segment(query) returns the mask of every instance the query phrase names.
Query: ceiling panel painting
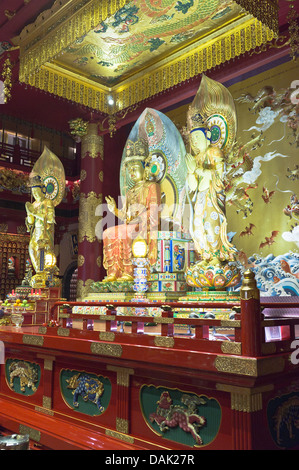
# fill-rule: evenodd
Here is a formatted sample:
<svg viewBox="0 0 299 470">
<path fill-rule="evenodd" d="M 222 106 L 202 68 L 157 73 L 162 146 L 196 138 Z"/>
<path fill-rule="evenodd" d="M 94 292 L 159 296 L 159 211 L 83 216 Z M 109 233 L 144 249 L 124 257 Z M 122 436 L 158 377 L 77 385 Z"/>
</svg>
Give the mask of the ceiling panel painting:
<svg viewBox="0 0 299 470">
<path fill-rule="evenodd" d="M 20 81 L 109 115 L 122 111 L 198 75 L 269 42 L 277 35 L 278 0 L 265 0 L 257 2 L 250 0 L 128 0 L 55 0 L 51 10 L 45 12 L 30 26 L 23 30 L 15 42 L 20 48 Z"/>
<path fill-rule="evenodd" d="M 112 16 L 99 24 L 91 31 L 66 49 L 61 59 L 57 64 L 108 87 L 114 86 L 130 76 L 137 71 L 151 65 L 165 57 L 201 39 L 223 27 L 224 22 L 229 24 L 240 16 L 240 6 L 231 1 L 211 0 L 189 0 L 185 2 L 174 0 L 154 1 L 147 0 L 140 2 L 135 0 L 126 5 Z"/>
</svg>

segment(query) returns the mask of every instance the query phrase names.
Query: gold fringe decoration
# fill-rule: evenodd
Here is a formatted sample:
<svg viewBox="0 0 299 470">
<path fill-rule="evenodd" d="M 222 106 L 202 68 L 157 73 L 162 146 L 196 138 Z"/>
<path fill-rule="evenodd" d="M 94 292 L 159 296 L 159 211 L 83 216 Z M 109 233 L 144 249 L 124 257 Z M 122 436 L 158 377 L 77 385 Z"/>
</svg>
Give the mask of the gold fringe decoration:
<svg viewBox="0 0 299 470">
<path fill-rule="evenodd" d="M 121 87 L 117 94 L 117 101 L 118 109 L 123 109 L 136 103 L 142 101 L 168 89 L 176 86 L 189 79 L 239 56 L 267 42 L 272 40 L 275 36 L 274 32 L 257 20 L 252 19 L 236 28 L 233 28 L 214 39 L 208 41 L 204 43 L 155 70 L 153 73 L 146 75 Z"/>
<path fill-rule="evenodd" d="M 19 81 L 66 99 L 110 115 L 114 114 L 173 87 L 218 65 L 222 64 L 262 45 L 274 39 L 277 35 L 278 24 L 277 11 L 277 0 L 267 0 L 257 2 L 253 0 L 240 0 L 236 1 L 244 10 L 244 14 L 249 13 L 245 19 L 216 37 L 209 39 L 170 59 L 164 60 L 148 73 L 141 74 L 113 88 L 115 99 L 115 106 L 109 106 L 106 99 L 112 91 L 89 80 L 48 63 L 57 58 L 63 50 L 129 2 L 128 0 L 63 0 L 58 0 L 66 5 L 44 21 L 44 31 L 40 32 L 41 28 L 37 28 L 41 20 L 36 21 L 36 33 L 33 28 L 28 33 L 22 32 L 19 38 L 20 44 L 20 70 Z M 56 1 L 51 11 L 59 8 Z"/>
<path fill-rule="evenodd" d="M 299 55 L 299 33 L 298 18 L 299 16 L 293 4 L 290 4 L 289 11 L 287 17 L 287 18 L 289 22 L 289 32 L 290 37 L 289 39 L 290 49 L 290 53 L 291 59 L 295 61 Z"/>
<path fill-rule="evenodd" d="M 48 15 L 46 26 L 42 27 L 37 37 L 32 33 L 30 27 L 27 40 L 24 32 L 20 37 L 21 42 L 20 47 L 20 67 L 19 80 L 26 83 L 30 75 L 40 69 L 45 63 L 57 58 L 62 51 L 116 12 L 126 4 L 130 2 L 127 0 L 56 0 L 52 8 L 46 12 Z M 45 15 L 43 12 L 38 18 L 34 25 L 45 25 Z"/>
</svg>

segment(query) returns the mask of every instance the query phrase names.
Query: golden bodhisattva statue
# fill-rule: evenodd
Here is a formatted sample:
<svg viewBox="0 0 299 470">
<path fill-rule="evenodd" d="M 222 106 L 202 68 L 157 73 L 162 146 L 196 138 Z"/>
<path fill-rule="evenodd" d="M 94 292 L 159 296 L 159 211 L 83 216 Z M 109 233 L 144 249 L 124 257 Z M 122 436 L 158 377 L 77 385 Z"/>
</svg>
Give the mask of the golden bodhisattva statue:
<svg viewBox="0 0 299 470">
<path fill-rule="evenodd" d="M 54 248 L 54 236 L 55 210 L 53 202 L 45 197 L 46 189 L 38 175 L 31 177 L 30 184 L 34 201 L 33 203 L 27 202 L 25 206 L 27 214 L 26 223 L 27 229 L 30 233 L 29 254 L 34 269 L 36 273 L 32 280 L 35 286 L 39 286 L 40 284 L 44 284 L 46 277 L 46 269 L 50 267 L 49 264 L 52 266 L 55 259 Z"/>
<path fill-rule="evenodd" d="M 126 145 L 126 155 L 124 163 L 124 168 L 130 180 L 131 186 L 126 192 L 122 209 L 118 209 L 115 200 L 109 196 L 106 199 L 108 205 L 108 209 L 120 219 L 123 223 L 116 226 L 110 227 L 104 231 L 103 236 L 104 255 L 103 264 L 107 272 L 107 275 L 102 282 L 125 281 L 133 281 L 133 276 L 134 268 L 132 250 L 132 241 L 138 236 L 146 240 L 148 247 L 148 258 L 151 265 L 155 264 L 157 259 L 157 234 L 159 219 L 159 211 L 161 199 L 159 184 L 148 180 L 147 160 L 148 158 L 148 143 L 143 139 L 138 139 L 136 142 L 128 141 Z"/>
<path fill-rule="evenodd" d="M 236 114 L 233 100 L 229 92 L 223 85 L 203 76 L 199 90 L 193 102 L 188 111 L 187 126 L 189 133 L 190 152 L 186 156 L 188 171 L 188 196 L 191 209 L 190 225 L 189 229 L 194 242 L 195 248 L 201 259 L 193 266 L 187 269 L 187 281 L 190 285 L 213 289 L 222 289 L 236 284 L 240 278 L 236 263 L 237 249 L 229 242 L 227 234 L 227 221 L 225 211 L 224 175 L 226 155 L 234 143 L 236 132 Z"/>
<path fill-rule="evenodd" d="M 56 258 L 54 250 L 55 206 L 60 202 L 63 196 L 65 188 L 65 178 L 63 166 L 58 158 L 50 150 L 46 148 L 34 166 L 29 181 L 34 202 L 26 202 L 25 206 L 27 215 L 25 223 L 30 234 L 29 251 L 30 258 L 35 272 L 30 281 L 32 287 L 45 287 L 59 284 L 59 279 L 55 277 L 59 271 L 56 265 Z"/>
</svg>

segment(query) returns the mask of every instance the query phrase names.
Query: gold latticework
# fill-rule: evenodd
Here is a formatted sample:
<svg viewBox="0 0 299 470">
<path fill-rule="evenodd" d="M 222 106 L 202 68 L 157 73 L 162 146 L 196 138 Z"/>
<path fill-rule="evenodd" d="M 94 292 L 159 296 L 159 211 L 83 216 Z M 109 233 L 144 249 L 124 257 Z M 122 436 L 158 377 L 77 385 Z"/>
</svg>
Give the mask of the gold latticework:
<svg viewBox="0 0 299 470">
<path fill-rule="evenodd" d="M 85 193 L 81 193 L 79 202 L 80 206 L 79 215 L 79 229 L 78 238 L 79 244 L 85 240 L 91 243 L 95 242 L 97 239 L 95 232 L 96 225 L 99 221 L 99 216 L 95 215 L 97 207 L 102 203 L 102 194 L 96 194 L 93 190 L 86 195 Z"/>
<path fill-rule="evenodd" d="M 235 0 L 235 2 L 243 8 L 247 12 L 252 15 L 269 28 L 278 35 L 279 28 L 278 15 L 278 8 L 279 8 L 277 0 Z"/>
</svg>

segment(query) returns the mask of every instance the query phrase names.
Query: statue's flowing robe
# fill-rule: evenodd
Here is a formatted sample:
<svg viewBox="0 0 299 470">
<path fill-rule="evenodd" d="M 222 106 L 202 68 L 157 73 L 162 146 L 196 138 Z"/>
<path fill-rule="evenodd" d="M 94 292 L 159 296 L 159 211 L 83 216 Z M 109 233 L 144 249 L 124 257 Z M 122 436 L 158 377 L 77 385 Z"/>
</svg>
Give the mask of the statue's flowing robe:
<svg viewBox="0 0 299 470">
<path fill-rule="evenodd" d="M 189 154 L 187 156 L 189 198 L 191 205 L 190 233 L 194 241 L 196 251 L 201 255 L 202 259 L 207 260 L 217 259 L 220 261 L 235 259 L 236 250 L 228 240 L 227 235 L 227 221 L 225 213 L 225 196 L 223 180 L 223 155 L 220 149 L 213 147 L 209 147 L 205 153 L 201 161 L 196 163 L 196 159 Z"/>
<path fill-rule="evenodd" d="M 108 275 L 114 274 L 118 278 L 125 274 L 133 276 L 134 268 L 132 260 L 132 242 L 138 235 L 142 237 L 146 240 L 148 247 L 148 258 L 151 265 L 155 265 L 157 258 L 157 234 L 159 223 L 159 212 L 161 201 L 160 187 L 157 183 L 146 181 L 140 186 L 129 189 L 126 194 L 123 208 L 119 212 L 119 218 L 125 221 L 126 223 L 111 227 L 105 230 L 103 234 L 103 252 L 104 256 L 103 263 Z"/>
<path fill-rule="evenodd" d="M 29 255 L 36 273 L 42 270 L 40 264 L 40 251 L 39 242 L 43 241 L 45 246 L 44 253 L 54 253 L 54 235 L 55 213 L 55 209 L 52 201 L 45 198 L 42 202 L 36 201 L 31 205 L 31 213 L 34 218 L 34 224 L 29 224 L 30 232 Z"/>
</svg>

